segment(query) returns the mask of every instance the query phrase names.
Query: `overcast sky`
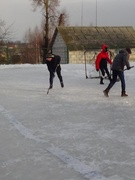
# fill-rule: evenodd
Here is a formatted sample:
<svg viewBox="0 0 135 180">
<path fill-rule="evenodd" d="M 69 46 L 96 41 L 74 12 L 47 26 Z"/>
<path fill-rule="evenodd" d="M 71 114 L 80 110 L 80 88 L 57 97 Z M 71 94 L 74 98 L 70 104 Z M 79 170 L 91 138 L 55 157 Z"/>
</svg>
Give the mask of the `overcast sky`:
<svg viewBox="0 0 135 180">
<path fill-rule="evenodd" d="M 94 27 L 97 23 L 97 26 L 131 26 L 135 27 L 135 0 L 61 0 L 60 5 L 60 9 L 66 9 L 67 12 L 69 16 L 69 21 L 70 25 L 75 26 L 82 26 L 80 25 L 86 26 L 93 25 Z M 14 34 L 14 39 L 17 40 L 22 40 L 26 31 L 30 28 L 33 29 L 36 25 L 40 27 L 42 19 L 42 12 L 38 8 L 35 13 L 34 11 L 33 13 L 32 0 L 3 0 L 5 1 L 0 0 L 0 18 L 5 21 L 7 25 L 11 25 L 13 22 Z"/>
</svg>

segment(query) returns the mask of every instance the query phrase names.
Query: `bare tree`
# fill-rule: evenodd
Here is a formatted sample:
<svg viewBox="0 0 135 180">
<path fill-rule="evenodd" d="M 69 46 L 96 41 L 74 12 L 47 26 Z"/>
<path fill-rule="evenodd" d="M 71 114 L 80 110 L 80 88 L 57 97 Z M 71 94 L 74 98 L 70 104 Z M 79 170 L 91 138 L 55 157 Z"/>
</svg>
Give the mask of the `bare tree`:
<svg viewBox="0 0 135 180">
<path fill-rule="evenodd" d="M 23 39 L 25 40 L 23 41 L 30 44 L 34 44 L 32 45 L 36 44 L 41 45 L 42 40 L 43 38 L 42 34 L 43 34 L 42 30 L 39 29 L 37 25 L 34 30 L 30 30 L 32 29 L 30 28 L 27 30 Z"/>
<path fill-rule="evenodd" d="M 0 19 L 0 41 L 4 41 L 10 39 L 11 36 L 13 32 L 13 24 L 12 24 L 9 26 L 6 25 L 5 21 L 4 21 Z"/>
<path fill-rule="evenodd" d="M 66 10 L 63 10 L 58 19 L 58 26 L 68 26 L 68 18 L 69 18 L 67 14 Z"/>
<path fill-rule="evenodd" d="M 44 37 L 43 50 L 44 48 L 43 58 L 43 60 L 45 56 L 48 51 L 50 39 L 49 34 L 50 36 L 49 32 L 50 34 L 50 29 L 51 25 L 55 25 L 56 27 L 56 21 L 57 23 L 56 19 L 58 19 L 59 15 L 58 11 L 57 10 L 58 5 L 59 7 L 60 0 L 32 0 L 33 2 L 33 6 L 36 11 L 37 6 L 38 7 L 41 7 L 43 12 L 44 19 L 44 23 L 43 27 L 44 31 Z"/>
<path fill-rule="evenodd" d="M 60 0 L 32 0 L 33 2 L 33 6 L 36 11 L 37 6 L 42 8 L 43 16 L 44 17 L 42 25 L 43 31 L 43 35 L 44 39 L 43 44 L 43 59 L 44 61 L 47 51 L 48 53 L 49 48 L 49 44 L 51 40 L 54 29 L 58 26 L 64 26 L 68 23 L 67 22 L 68 17 L 66 11 L 64 10 L 61 12 L 58 11 L 58 7 L 60 4 Z"/>
<path fill-rule="evenodd" d="M 23 49 L 26 51 L 27 51 L 27 55 L 30 56 L 26 58 L 29 58 L 29 61 L 37 63 L 41 62 L 42 51 L 41 48 L 42 50 L 43 38 L 43 34 L 42 32 L 38 27 L 37 25 L 34 29 L 35 30 L 31 30 L 30 28 L 27 30 L 23 39 L 26 44 Z M 26 57 L 24 56 L 26 56 L 26 54 L 22 56 Z"/>
</svg>

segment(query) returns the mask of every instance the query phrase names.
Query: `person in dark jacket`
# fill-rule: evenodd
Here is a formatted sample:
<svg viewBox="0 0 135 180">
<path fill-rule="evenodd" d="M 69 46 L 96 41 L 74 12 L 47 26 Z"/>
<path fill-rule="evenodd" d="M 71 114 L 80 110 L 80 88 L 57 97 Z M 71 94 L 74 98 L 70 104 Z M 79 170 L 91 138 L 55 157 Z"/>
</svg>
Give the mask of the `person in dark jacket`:
<svg viewBox="0 0 135 180">
<path fill-rule="evenodd" d="M 122 97 L 127 96 L 129 95 L 126 94 L 125 87 L 126 89 L 125 85 L 124 70 L 124 66 L 128 67 L 127 68 L 128 71 L 131 68 L 128 59 L 129 61 L 129 56 L 131 53 L 131 49 L 129 48 L 124 49 L 120 50 L 118 54 L 115 57 L 113 61 L 112 68 L 113 78 L 109 85 L 108 86 L 103 92 L 106 97 L 108 97 L 108 94 L 110 90 L 116 82 L 117 80 L 117 78 L 118 76 L 121 82 L 121 95 Z"/>
<path fill-rule="evenodd" d="M 50 74 L 49 81 L 50 84 L 49 89 L 52 89 L 53 87 L 53 81 L 55 76 L 55 72 L 56 72 L 58 77 L 60 81 L 61 86 L 63 89 L 64 85 L 63 80 L 61 73 L 61 68 L 60 64 L 61 58 L 59 55 L 49 54 L 47 54 L 46 57 L 46 62 L 48 70 Z"/>
<path fill-rule="evenodd" d="M 111 76 L 109 72 L 107 67 L 107 63 L 113 64 L 112 63 L 112 62 L 110 58 L 109 59 L 108 48 L 106 44 L 104 44 L 103 43 L 101 52 L 97 55 L 95 63 L 96 67 L 96 70 L 99 71 L 99 70 L 101 71 L 100 74 L 101 72 L 100 77 L 100 84 L 104 84 L 103 81 L 103 77 L 105 76 L 105 72 L 107 75 L 109 80 L 111 81 Z"/>
</svg>

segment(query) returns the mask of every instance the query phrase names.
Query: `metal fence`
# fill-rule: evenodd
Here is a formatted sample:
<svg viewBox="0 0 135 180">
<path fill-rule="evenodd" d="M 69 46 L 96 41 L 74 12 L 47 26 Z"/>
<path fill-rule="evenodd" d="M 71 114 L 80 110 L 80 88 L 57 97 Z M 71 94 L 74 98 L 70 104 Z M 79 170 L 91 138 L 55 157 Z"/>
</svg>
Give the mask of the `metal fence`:
<svg viewBox="0 0 135 180">
<path fill-rule="evenodd" d="M 34 64 L 38 64 L 43 63 L 43 53 L 44 49 L 36 48 L 32 48 L 26 47 L 20 48 L 2 47 L 0 47 L 0 64 L 23 64 L 27 63 Z M 52 49 L 54 54 L 57 54 L 61 56 L 61 62 L 62 64 L 75 63 L 83 63 L 87 62 L 88 63 L 92 63 L 95 59 L 96 54 L 101 50 L 94 50 L 96 51 L 91 50 L 87 51 L 83 50 L 84 51 L 68 51 L 68 49 L 66 48 L 55 48 L 53 49 Z M 132 53 L 130 57 L 130 60 L 135 60 L 135 49 L 132 49 Z M 118 51 L 119 50 L 113 50 L 112 51 L 114 54 L 115 56 Z"/>
<path fill-rule="evenodd" d="M 43 54 L 41 49 L 37 48 L 15 48 L 3 47 L 1 48 L 0 49 L 0 64 L 12 64 L 29 63 L 33 64 L 42 63 L 43 56 L 41 55 Z"/>
<path fill-rule="evenodd" d="M 21 48 L 15 47 L 17 48 L 6 47 L 0 47 L 0 64 L 22 64 L 26 63 L 35 64 L 43 63 L 43 51 L 46 51 L 46 49 L 38 48 L 25 47 Z M 55 48 L 54 50 L 53 48 L 53 53 L 61 56 L 61 63 L 63 64 L 67 64 L 68 62 L 68 56 L 67 49 L 63 48 Z"/>
</svg>

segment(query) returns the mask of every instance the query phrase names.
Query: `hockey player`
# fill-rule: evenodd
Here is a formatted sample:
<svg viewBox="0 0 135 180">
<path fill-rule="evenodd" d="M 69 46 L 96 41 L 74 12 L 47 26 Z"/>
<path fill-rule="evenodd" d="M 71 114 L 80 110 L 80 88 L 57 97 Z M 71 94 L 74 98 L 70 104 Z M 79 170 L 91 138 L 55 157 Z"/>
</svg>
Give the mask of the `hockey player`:
<svg viewBox="0 0 135 180">
<path fill-rule="evenodd" d="M 117 76 L 118 76 L 121 82 L 121 95 L 122 97 L 129 96 L 126 94 L 125 87 L 126 89 L 125 85 L 124 70 L 124 66 L 128 67 L 127 68 L 128 71 L 131 68 L 128 59 L 129 61 L 129 56 L 131 53 L 131 49 L 129 48 L 124 49 L 120 50 L 118 54 L 115 57 L 113 61 L 112 68 L 113 78 L 109 85 L 108 86 L 103 92 L 106 97 L 108 97 L 108 94 L 110 90 L 116 82 L 117 80 Z"/>
<path fill-rule="evenodd" d="M 61 86 L 63 89 L 64 85 L 63 80 L 61 73 L 61 68 L 60 64 L 61 58 L 59 55 L 55 55 L 51 53 L 52 54 L 47 54 L 46 57 L 46 62 L 48 70 L 50 74 L 49 81 L 50 84 L 49 89 L 52 89 L 53 87 L 53 81 L 55 76 L 55 72 L 56 72 L 58 77 L 60 81 Z"/>
<path fill-rule="evenodd" d="M 105 72 L 106 73 L 110 81 L 111 81 L 111 76 L 109 72 L 107 67 L 107 63 L 113 64 L 112 63 L 112 62 L 110 58 L 109 59 L 108 48 L 106 44 L 104 44 L 103 43 L 101 52 L 97 55 L 95 63 L 96 69 L 98 71 L 100 70 L 101 71 L 100 74 L 101 72 L 100 77 L 100 84 L 104 84 L 103 81 L 103 77 L 105 76 Z"/>
</svg>

